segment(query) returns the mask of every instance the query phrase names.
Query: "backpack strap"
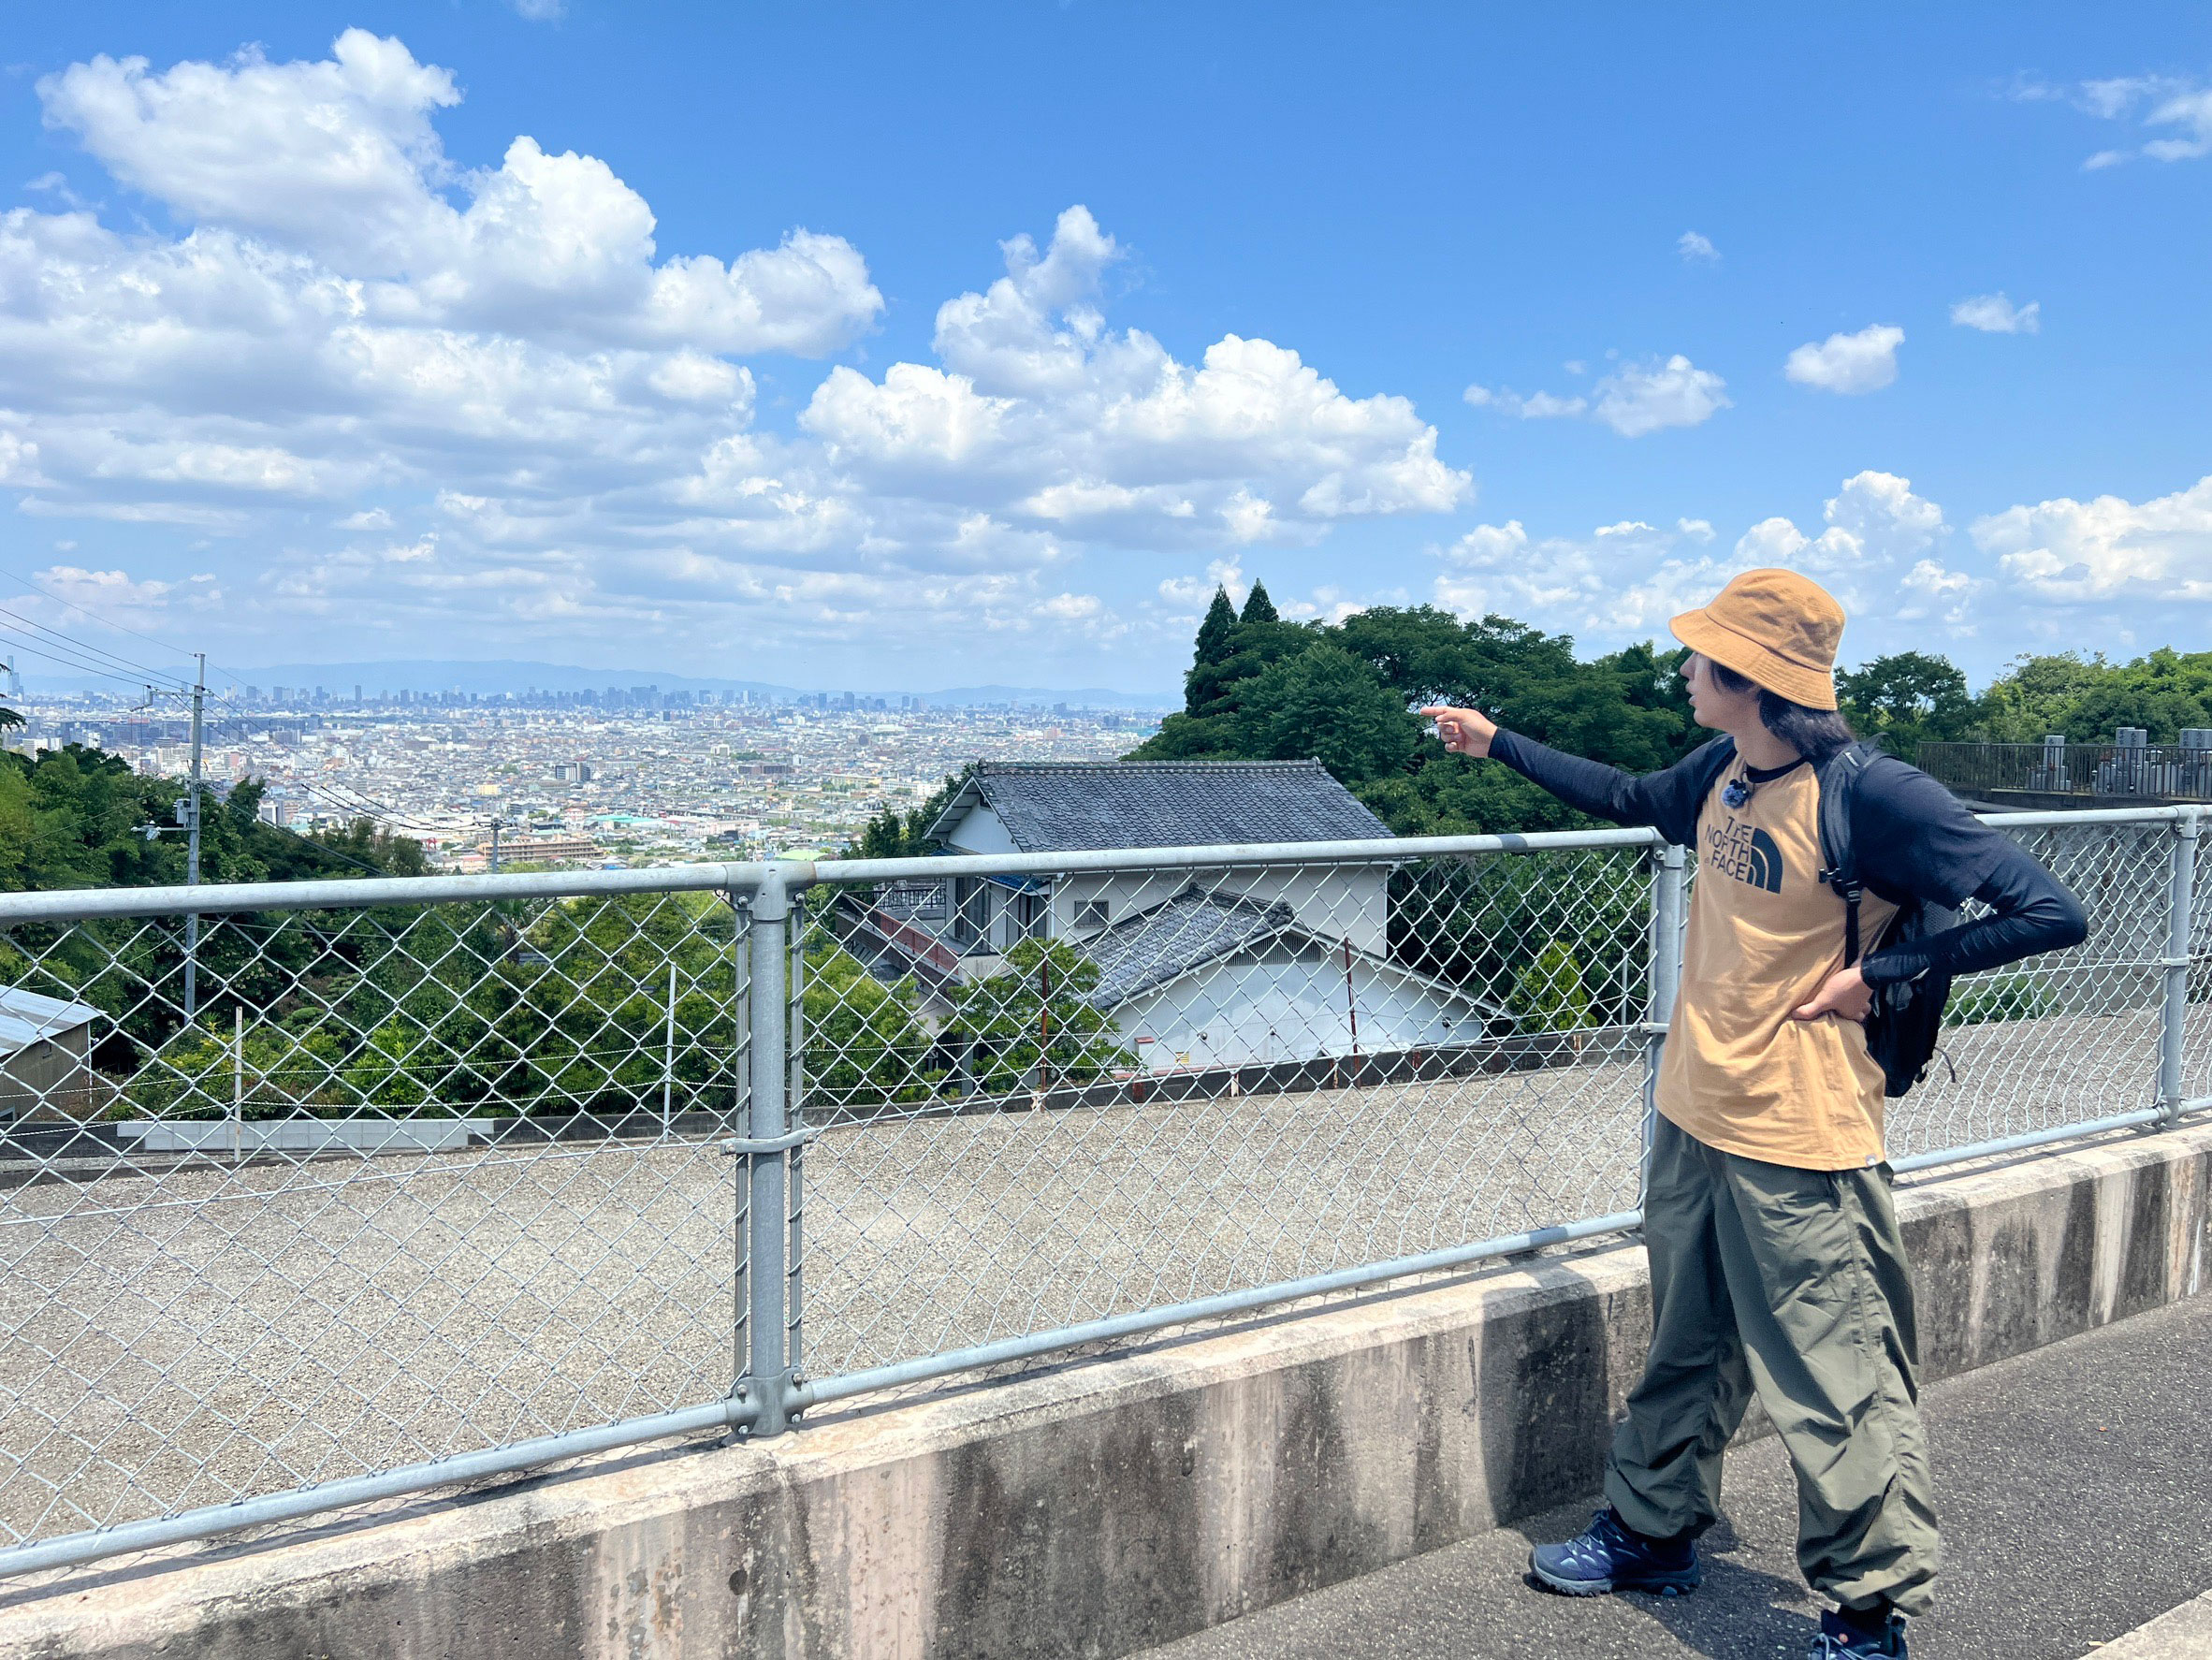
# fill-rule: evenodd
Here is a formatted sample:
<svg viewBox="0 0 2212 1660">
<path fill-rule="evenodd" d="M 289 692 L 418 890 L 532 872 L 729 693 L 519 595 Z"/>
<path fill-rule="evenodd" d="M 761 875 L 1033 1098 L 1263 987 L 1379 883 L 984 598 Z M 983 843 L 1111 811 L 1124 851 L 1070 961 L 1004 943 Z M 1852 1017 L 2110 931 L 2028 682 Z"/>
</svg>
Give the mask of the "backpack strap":
<svg viewBox="0 0 2212 1660">
<path fill-rule="evenodd" d="M 1857 783 L 1877 752 L 1863 743 L 1853 743 L 1834 752 L 1816 767 L 1819 835 L 1824 866 L 1816 879 L 1832 887 L 1846 906 L 1844 966 L 1849 967 L 1861 957 L 1860 904 L 1864 892 L 1850 824 Z"/>
</svg>

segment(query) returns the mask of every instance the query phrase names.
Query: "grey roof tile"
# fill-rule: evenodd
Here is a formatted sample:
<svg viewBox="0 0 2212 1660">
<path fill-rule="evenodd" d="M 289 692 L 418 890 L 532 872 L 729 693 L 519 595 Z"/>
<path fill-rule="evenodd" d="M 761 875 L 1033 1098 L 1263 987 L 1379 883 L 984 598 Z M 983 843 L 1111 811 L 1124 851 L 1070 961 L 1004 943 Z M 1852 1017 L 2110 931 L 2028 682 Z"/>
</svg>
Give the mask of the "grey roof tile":
<svg viewBox="0 0 2212 1660">
<path fill-rule="evenodd" d="M 1245 898 L 1205 894 L 1187 889 L 1161 905 L 1124 919 L 1076 948 L 1099 966 L 1102 977 L 1086 1000 L 1106 1011 L 1135 996 L 1172 981 L 1193 968 L 1293 927 L 1291 907 L 1279 901 L 1266 905 Z"/>
<path fill-rule="evenodd" d="M 1114 763 L 982 763 L 932 829 L 946 832 L 978 798 L 997 815 L 1019 850 L 1035 852 L 1218 844 L 1389 838 L 1390 830 L 1315 760 L 1271 762 Z"/>
</svg>

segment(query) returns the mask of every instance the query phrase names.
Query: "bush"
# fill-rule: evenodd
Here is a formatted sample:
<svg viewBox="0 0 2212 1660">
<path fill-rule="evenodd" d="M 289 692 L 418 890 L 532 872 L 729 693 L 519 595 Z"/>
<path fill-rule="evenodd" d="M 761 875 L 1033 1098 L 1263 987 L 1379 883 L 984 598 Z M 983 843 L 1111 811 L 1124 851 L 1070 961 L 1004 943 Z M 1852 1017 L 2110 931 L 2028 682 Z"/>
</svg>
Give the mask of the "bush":
<svg viewBox="0 0 2212 1660">
<path fill-rule="evenodd" d="M 1516 975 L 1510 1006 L 1525 1030 L 1554 1031 L 1581 1027 L 1595 1024 L 1579 964 L 1564 941 L 1554 939 Z"/>
<path fill-rule="evenodd" d="M 2056 1003 L 2050 993 L 2032 977 L 2022 974 L 2009 974 L 1967 982 L 1952 998 L 1945 1015 L 1951 1025 L 1968 1025 L 2038 1018 L 2053 1012 Z"/>
</svg>

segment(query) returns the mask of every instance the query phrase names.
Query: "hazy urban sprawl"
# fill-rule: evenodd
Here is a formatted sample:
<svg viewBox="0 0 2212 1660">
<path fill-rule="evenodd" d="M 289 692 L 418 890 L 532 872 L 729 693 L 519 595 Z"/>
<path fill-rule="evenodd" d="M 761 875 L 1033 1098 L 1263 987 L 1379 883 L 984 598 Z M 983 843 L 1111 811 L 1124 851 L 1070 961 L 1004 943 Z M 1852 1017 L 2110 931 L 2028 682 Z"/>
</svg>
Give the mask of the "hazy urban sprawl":
<svg viewBox="0 0 2212 1660">
<path fill-rule="evenodd" d="M 264 820 L 302 832 L 366 820 L 422 843 L 434 867 L 472 873 L 488 866 L 494 822 L 501 823 L 501 865 L 644 864 L 842 849 L 869 817 L 917 807 L 949 776 L 975 758 L 1106 760 L 1125 752 L 1155 729 L 1156 712 L 1051 704 L 939 707 L 915 695 L 665 691 L 653 686 L 499 694 L 249 686 L 209 694 L 203 718 L 203 771 L 212 793 L 259 779 Z M 84 692 L 24 696 L 11 747 L 32 753 L 79 743 L 124 757 L 140 775 L 182 778 L 191 771 L 190 717 L 176 698 L 152 707 L 127 695 Z"/>
</svg>

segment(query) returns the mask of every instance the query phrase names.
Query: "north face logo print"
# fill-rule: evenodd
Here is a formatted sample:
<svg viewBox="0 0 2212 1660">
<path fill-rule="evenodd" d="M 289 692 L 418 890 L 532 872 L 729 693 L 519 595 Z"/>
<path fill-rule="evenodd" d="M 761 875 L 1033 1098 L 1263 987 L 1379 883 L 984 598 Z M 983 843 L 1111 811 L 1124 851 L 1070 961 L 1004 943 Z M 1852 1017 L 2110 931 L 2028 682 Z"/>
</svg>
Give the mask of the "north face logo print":
<svg viewBox="0 0 2212 1660">
<path fill-rule="evenodd" d="M 1731 819 L 1725 824 L 1708 827 L 1704 863 L 1706 866 L 1772 894 L 1782 892 L 1783 863 L 1779 847 L 1768 831 Z"/>
</svg>

